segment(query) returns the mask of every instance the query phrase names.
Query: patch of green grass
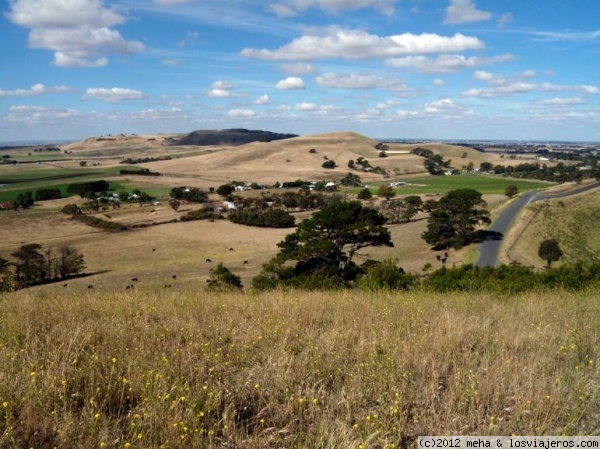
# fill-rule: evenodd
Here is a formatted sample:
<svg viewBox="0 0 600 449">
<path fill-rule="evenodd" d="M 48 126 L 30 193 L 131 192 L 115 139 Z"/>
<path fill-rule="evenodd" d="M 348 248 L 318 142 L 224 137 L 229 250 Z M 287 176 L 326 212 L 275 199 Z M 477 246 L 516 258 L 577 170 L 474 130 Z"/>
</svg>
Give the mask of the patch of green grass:
<svg viewBox="0 0 600 449">
<path fill-rule="evenodd" d="M 408 185 L 400 186 L 395 189 L 396 194 L 401 195 L 408 194 L 412 195 L 433 194 L 445 194 L 454 189 L 474 189 L 484 194 L 494 194 L 503 193 L 507 185 L 516 185 L 520 192 L 546 188 L 555 184 L 532 180 L 523 180 L 496 176 L 474 175 L 454 175 L 452 176 L 435 176 L 419 178 L 412 178 L 406 181 Z M 376 195 L 377 186 L 372 186 L 371 191 Z M 359 189 L 353 189 L 353 193 L 358 193 Z M 396 180 L 402 180 L 401 177 Z"/>
</svg>

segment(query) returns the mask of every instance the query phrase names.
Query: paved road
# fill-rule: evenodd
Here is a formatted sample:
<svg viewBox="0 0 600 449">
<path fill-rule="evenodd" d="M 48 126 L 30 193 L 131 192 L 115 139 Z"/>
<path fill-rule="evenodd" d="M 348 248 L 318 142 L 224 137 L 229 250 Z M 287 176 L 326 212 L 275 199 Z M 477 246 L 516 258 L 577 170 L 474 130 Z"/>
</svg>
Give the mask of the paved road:
<svg viewBox="0 0 600 449">
<path fill-rule="evenodd" d="M 507 207 L 492 224 L 488 229 L 488 234 L 479 246 L 479 257 L 475 263 L 475 266 L 483 267 L 486 266 L 497 266 L 499 263 L 499 254 L 503 239 L 510 227 L 514 219 L 521 209 L 528 204 L 536 201 L 560 198 L 600 187 L 600 182 L 595 182 L 567 192 L 547 194 L 533 192 L 527 192 L 516 201 Z"/>
</svg>

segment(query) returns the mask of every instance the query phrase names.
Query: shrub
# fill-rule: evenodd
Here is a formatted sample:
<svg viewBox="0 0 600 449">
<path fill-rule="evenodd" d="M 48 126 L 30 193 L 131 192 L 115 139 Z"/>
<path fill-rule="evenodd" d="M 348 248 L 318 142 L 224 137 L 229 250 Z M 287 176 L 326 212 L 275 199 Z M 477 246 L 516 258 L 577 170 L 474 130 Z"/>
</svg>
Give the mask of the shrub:
<svg viewBox="0 0 600 449">
<path fill-rule="evenodd" d="M 402 268 L 396 266 L 396 261 L 389 259 L 371 264 L 366 271 L 365 275 L 359 278 L 357 285 L 360 289 L 372 291 L 379 290 L 409 290 L 416 282 L 416 277 L 406 273 Z"/>
<path fill-rule="evenodd" d="M 194 210 L 189 212 L 180 218 L 180 221 L 184 222 L 186 221 L 203 220 L 207 219 L 211 220 L 220 219 L 224 219 L 223 214 L 211 211 L 207 211 L 202 209 L 197 209 L 199 210 Z"/>
<path fill-rule="evenodd" d="M 365 187 L 365 188 L 360 191 L 359 192 L 357 196 L 358 199 L 363 200 L 371 199 L 373 195 L 372 194 L 370 190 L 370 189 Z"/>
<path fill-rule="evenodd" d="M 336 163 L 332 160 L 326 160 L 322 165 L 323 168 L 328 169 L 333 169 L 336 167 Z"/>
<path fill-rule="evenodd" d="M 211 270 L 211 274 L 208 283 L 207 289 L 220 291 L 227 290 L 241 290 L 243 287 L 240 276 L 233 274 L 223 263 L 219 263 L 217 267 Z"/>
<path fill-rule="evenodd" d="M 81 214 L 81 209 L 75 204 L 66 204 L 61 210 L 61 212 L 67 214 L 72 215 L 77 214 Z"/>
</svg>

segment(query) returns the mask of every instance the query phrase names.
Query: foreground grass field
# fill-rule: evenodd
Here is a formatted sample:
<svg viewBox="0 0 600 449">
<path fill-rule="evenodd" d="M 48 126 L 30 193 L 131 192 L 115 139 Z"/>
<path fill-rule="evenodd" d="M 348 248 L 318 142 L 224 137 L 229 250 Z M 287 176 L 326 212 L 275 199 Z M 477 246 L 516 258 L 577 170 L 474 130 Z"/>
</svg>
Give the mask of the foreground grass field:
<svg viewBox="0 0 600 449">
<path fill-rule="evenodd" d="M 0 296 L 0 447 L 115 448 L 231 447 L 242 448 L 380 448 L 413 447 L 412 436 L 432 434 L 494 435 L 600 434 L 600 292 L 541 292 L 506 298 L 461 294 L 446 295 L 343 292 L 275 292 L 257 295 L 207 293 L 199 286 L 183 291 L 90 292 L 76 297 L 64 294 L 61 290 L 23 291 Z"/>
</svg>

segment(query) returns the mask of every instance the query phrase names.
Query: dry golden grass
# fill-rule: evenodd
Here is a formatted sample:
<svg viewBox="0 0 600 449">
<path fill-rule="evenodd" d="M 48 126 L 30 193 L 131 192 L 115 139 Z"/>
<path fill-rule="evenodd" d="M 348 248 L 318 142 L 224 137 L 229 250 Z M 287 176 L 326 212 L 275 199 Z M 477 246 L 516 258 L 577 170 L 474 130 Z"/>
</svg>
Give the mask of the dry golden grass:
<svg viewBox="0 0 600 449">
<path fill-rule="evenodd" d="M 546 263 L 538 257 L 538 249 L 541 242 L 547 239 L 556 239 L 563 251 L 563 257 L 553 265 L 557 266 L 563 263 L 587 262 L 593 260 L 597 260 L 600 249 L 600 238 L 597 231 L 597 225 L 600 219 L 600 195 L 596 189 L 565 198 L 541 202 L 537 202 L 529 206 L 523 211 L 519 220 L 511 230 L 507 240 L 508 257 L 521 263 L 541 269 L 545 267 Z M 555 190 L 559 192 L 577 187 L 573 185 L 564 185 Z"/>
<path fill-rule="evenodd" d="M 0 295 L 0 447 L 73 448 L 235 447 L 240 448 L 406 448 L 416 435 L 447 434 L 478 435 L 520 435 L 598 434 L 600 418 L 600 321 L 600 294 L 594 291 L 573 294 L 556 291 L 501 298 L 486 295 L 409 293 L 311 292 L 273 292 L 259 295 L 209 294 L 193 286 L 184 291 L 163 291 L 142 287 L 134 292 L 67 294 L 60 288 L 44 292 L 25 291 Z"/>
</svg>

